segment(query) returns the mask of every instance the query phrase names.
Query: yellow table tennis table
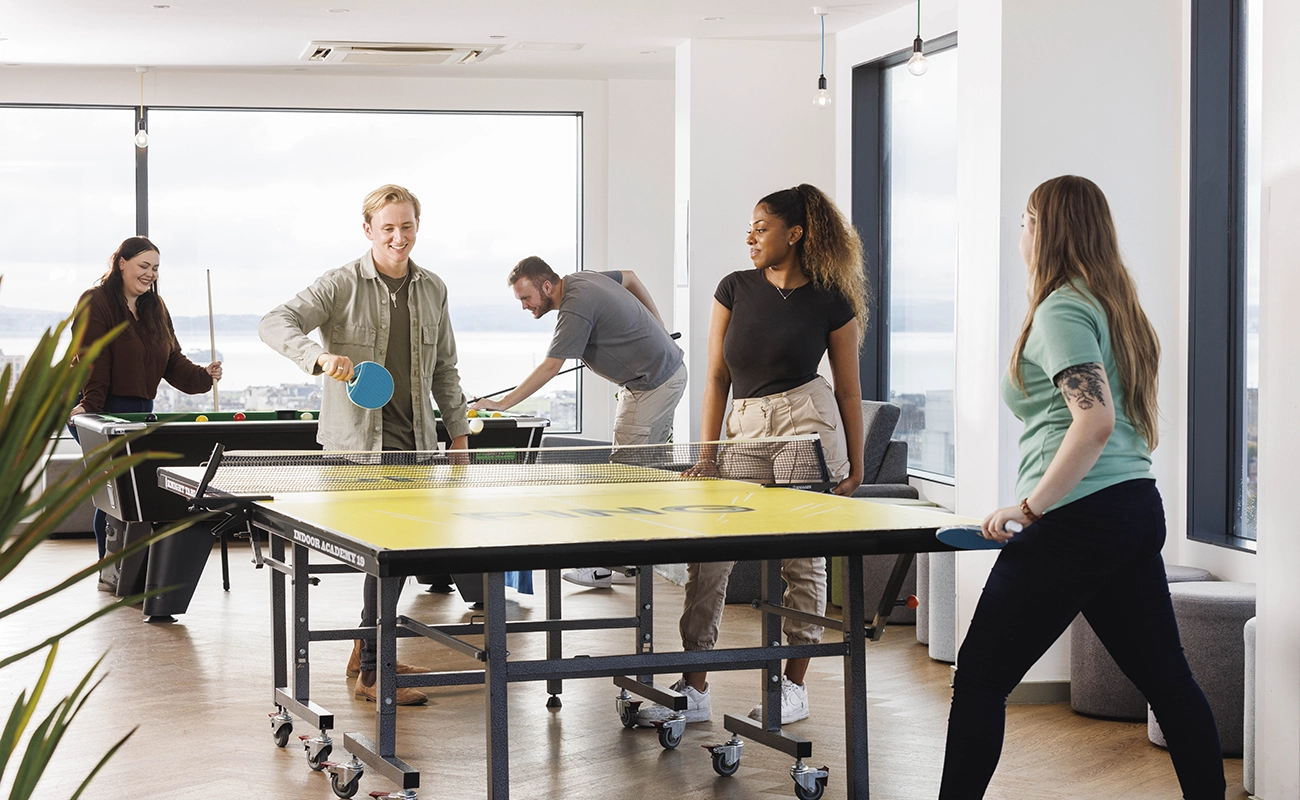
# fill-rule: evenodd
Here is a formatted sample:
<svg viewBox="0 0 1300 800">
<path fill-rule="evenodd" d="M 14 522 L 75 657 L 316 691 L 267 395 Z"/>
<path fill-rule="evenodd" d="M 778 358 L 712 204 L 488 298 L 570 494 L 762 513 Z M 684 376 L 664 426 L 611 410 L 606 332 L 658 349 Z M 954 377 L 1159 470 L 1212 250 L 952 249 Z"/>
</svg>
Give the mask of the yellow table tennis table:
<svg viewBox="0 0 1300 800">
<path fill-rule="evenodd" d="M 258 559 L 271 568 L 275 703 L 272 727 L 278 745 L 287 743 L 296 716 L 320 730 L 304 742 L 310 767 L 329 771 L 336 796 L 351 797 L 368 767 L 401 787 L 389 797 L 416 800 L 420 774 L 396 755 L 396 688 L 480 684 L 486 686 L 488 799 L 509 798 L 508 683 L 545 680 L 555 706 L 564 679 L 612 677 L 620 691 L 615 701 L 624 725 L 635 725 L 638 695 L 683 710 L 685 697 L 653 684 L 655 673 L 756 668 L 762 672 L 763 722 L 726 714 L 723 725 L 733 738 L 711 748 L 714 769 L 723 776 L 736 772 L 744 745 L 741 736 L 795 757 L 791 773 L 798 800 L 818 800 L 827 784 L 827 772 L 805 765 L 813 743 L 781 731 L 779 714 L 781 659 L 835 656 L 844 658 L 846 781 L 848 798 L 869 798 L 865 643 L 882 632 L 914 553 L 948 550 L 933 534 L 955 518 L 932 509 L 890 505 L 728 479 L 682 479 L 678 470 L 614 464 L 453 464 L 322 464 L 329 454 L 314 453 L 312 463 L 220 468 L 205 476 L 203 467 L 159 468 L 159 486 L 192 499 L 210 477 L 201 506 L 225 511 L 240 524 L 269 533 L 269 554 Z M 566 620 L 560 615 L 559 568 L 734 560 L 763 560 L 760 635 L 755 647 L 686 652 L 654 651 L 652 570 L 637 570 L 635 613 L 623 618 Z M 310 700 L 309 657 L 311 643 L 372 636 L 378 641 L 377 696 L 374 738 L 356 732 L 343 735 L 350 762 L 331 763 L 333 716 Z M 398 591 L 405 577 L 432 572 L 484 573 L 483 623 L 430 625 L 397 614 Z M 314 631 L 308 626 L 309 590 L 317 573 L 365 572 L 378 578 L 378 626 Z M 804 613 L 781 606 L 781 558 L 844 555 L 845 602 L 842 621 Z M 483 661 L 483 670 L 396 675 L 398 637 L 425 636 Z M 546 620 L 506 622 L 504 571 L 547 570 Z M 564 631 L 631 628 L 629 652 L 623 655 L 563 658 L 561 644 Z M 899 554 L 893 576 L 871 623 L 867 622 L 861 555 Z M 843 642 L 782 646 L 781 618 L 790 616 L 843 632 Z M 515 661 L 507 657 L 506 633 L 545 633 L 547 658 Z M 680 741 L 684 719 L 660 726 L 659 743 L 671 749 Z M 491 480 L 477 480 L 483 467 L 491 469 Z M 481 646 L 463 640 L 481 634 Z"/>
</svg>

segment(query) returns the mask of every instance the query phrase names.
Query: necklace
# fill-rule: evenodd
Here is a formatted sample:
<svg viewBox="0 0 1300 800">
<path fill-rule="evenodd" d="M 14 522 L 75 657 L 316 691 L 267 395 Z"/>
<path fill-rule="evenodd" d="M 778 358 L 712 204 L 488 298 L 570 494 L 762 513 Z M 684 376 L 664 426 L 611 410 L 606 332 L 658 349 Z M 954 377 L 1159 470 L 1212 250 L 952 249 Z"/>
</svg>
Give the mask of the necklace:
<svg viewBox="0 0 1300 800">
<path fill-rule="evenodd" d="M 392 305 L 396 306 L 397 300 L 397 296 L 410 280 L 411 273 L 408 267 L 408 271 L 401 284 L 394 290 L 389 287 L 389 292 L 392 303 Z"/>
<path fill-rule="evenodd" d="M 769 280 L 768 283 L 779 293 L 783 300 L 788 300 L 791 295 L 805 284 L 801 284 L 797 286 L 793 287 L 788 290 L 783 290 L 780 286 Z"/>
</svg>

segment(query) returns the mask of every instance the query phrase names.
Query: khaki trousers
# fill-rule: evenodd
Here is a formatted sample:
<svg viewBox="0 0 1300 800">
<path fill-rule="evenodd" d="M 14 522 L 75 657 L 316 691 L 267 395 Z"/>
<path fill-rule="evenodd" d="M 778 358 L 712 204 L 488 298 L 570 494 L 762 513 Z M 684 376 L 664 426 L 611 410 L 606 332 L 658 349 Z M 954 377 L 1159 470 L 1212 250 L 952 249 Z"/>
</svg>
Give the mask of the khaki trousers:
<svg viewBox="0 0 1300 800">
<path fill-rule="evenodd" d="M 638 391 L 621 387 L 613 427 L 613 444 L 617 446 L 667 443 L 671 433 L 675 410 L 684 392 L 687 382 L 687 370 L 684 362 L 667 381 L 653 389 Z"/>
<path fill-rule="evenodd" d="M 726 424 L 727 439 L 755 438 L 820 433 L 828 470 L 834 480 L 842 479 L 849 471 L 847 452 L 840 414 L 830 384 L 820 376 L 807 384 L 785 392 L 760 398 L 734 400 Z M 716 643 L 730 574 L 734 566 L 735 561 L 689 564 L 684 609 L 679 628 L 685 650 L 710 650 Z M 826 563 L 823 557 L 782 560 L 782 575 L 787 585 L 783 601 L 785 607 L 824 616 L 826 604 Z M 785 618 L 783 628 L 788 644 L 820 643 L 823 627 Z M 744 468 L 745 474 L 757 474 L 749 463 Z"/>
</svg>

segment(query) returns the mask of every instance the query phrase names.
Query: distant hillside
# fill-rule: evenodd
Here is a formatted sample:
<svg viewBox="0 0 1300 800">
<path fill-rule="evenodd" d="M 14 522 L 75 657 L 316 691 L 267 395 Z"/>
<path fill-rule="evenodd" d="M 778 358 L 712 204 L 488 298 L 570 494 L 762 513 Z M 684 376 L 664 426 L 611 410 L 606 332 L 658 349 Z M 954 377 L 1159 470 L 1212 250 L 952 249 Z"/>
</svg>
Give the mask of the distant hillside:
<svg viewBox="0 0 1300 800">
<path fill-rule="evenodd" d="M 454 329 L 458 331 L 508 331 L 535 332 L 542 329 L 549 330 L 549 326 L 539 322 L 520 309 L 512 307 L 508 310 L 499 305 L 461 307 L 453 306 L 451 310 Z M 60 312 L 0 306 L 0 336 L 16 338 L 34 338 L 63 319 L 65 314 Z M 217 314 L 214 319 L 216 328 L 222 332 L 255 334 L 261 317 L 257 314 Z M 185 340 L 195 336 L 206 336 L 209 328 L 208 318 L 204 316 L 175 316 L 173 322 L 178 338 Z"/>
</svg>

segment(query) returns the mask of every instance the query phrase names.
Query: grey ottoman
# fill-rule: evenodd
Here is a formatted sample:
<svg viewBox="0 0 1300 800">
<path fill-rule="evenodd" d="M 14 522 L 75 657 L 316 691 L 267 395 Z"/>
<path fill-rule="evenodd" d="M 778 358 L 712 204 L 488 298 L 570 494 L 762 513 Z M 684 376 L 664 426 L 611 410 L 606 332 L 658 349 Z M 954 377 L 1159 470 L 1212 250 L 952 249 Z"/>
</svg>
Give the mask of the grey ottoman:
<svg viewBox="0 0 1300 800">
<path fill-rule="evenodd" d="M 1245 665 L 1244 676 L 1244 699 L 1243 786 L 1248 793 L 1253 795 L 1255 791 L 1255 716 L 1256 670 L 1256 618 L 1252 617 L 1244 626 Z"/>
<path fill-rule="evenodd" d="M 916 629 L 915 633 L 918 643 L 928 645 L 929 641 L 929 598 L 928 594 L 930 582 L 929 571 L 929 553 L 918 553 L 916 564 L 916 593 L 919 603 L 915 616 Z"/>
<path fill-rule="evenodd" d="M 1245 622 L 1255 616 L 1256 584 L 1212 581 L 1171 585 L 1170 590 L 1181 639 L 1192 672 L 1207 697 L 1218 727 L 1223 754 L 1230 757 L 1242 757 L 1244 740 L 1245 644 L 1243 633 Z M 1155 745 L 1165 746 L 1165 739 L 1153 714 L 1148 713 L 1148 737 Z"/>
<path fill-rule="evenodd" d="M 940 662 L 955 663 L 957 654 L 956 627 L 956 552 L 934 552 L 929 554 L 928 565 L 928 588 L 926 601 L 928 606 L 928 645 L 930 658 Z"/>
<path fill-rule="evenodd" d="M 1144 697 L 1118 667 L 1087 621 L 1080 615 L 1073 623 L 1072 631 L 1070 679 L 1071 706 L 1075 712 L 1101 718 L 1131 721 L 1142 721 L 1147 719 L 1147 704 Z M 1207 569 L 1166 564 L 1166 576 L 1169 584 L 1215 580 Z"/>
</svg>

